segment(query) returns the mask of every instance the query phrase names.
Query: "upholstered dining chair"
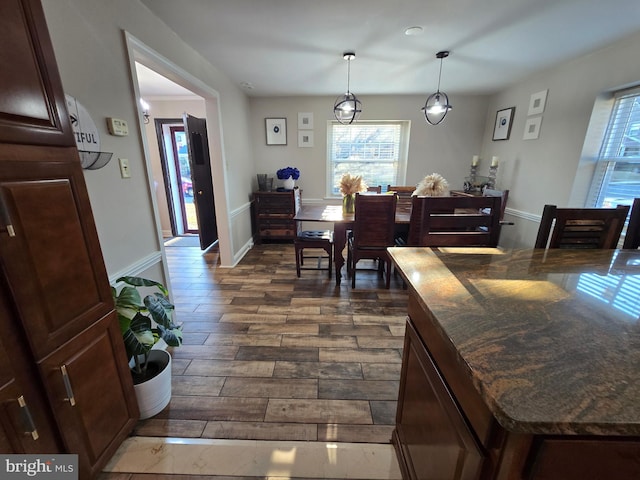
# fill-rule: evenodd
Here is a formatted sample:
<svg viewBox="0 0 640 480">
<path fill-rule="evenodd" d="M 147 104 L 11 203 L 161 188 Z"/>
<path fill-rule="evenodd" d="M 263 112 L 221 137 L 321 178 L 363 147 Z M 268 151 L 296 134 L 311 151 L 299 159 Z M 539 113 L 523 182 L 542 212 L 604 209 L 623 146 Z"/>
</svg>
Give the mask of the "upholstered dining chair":
<svg viewBox="0 0 640 480">
<path fill-rule="evenodd" d="M 386 288 L 390 288 L 390 279 L 391 261 L 386 248 L 394 245 L 394 235 L 397 195 L 366 195 L 356 194 L 355 203 L 355 214 L 352 235 L 349 239 L 348 248 L 347 268 L 351 278 L 353 288 L 355 288 L 356 280 L 356 266 L 359 260 L 364 259 L 378 260 L 378 269 L 381 275 L 386 272 Z"/>
<path fill-rule="evenodd" d="M 333 231 L 329 230 L 303 230 L 294 238 L 294 244 L 296 263 L 296 269 L 297 277 L 301 277 L 301 270 L 328 270 L 328 277 L 331 278 L 333 257 Z M 314 256 L 317 260 L 317 267 L 304 267 L 304 262 L 305 258 L 311 258 L 304 255 L 304 249 L 323 250 L 327 253 L 324 255 Z M 322 259 L 328 259 L 328 267 L 323 269 L 322 265 Z"/>
<path fill-rule="evenodd" d="M 624 239 L 623 248 L 626 249 L 638 249 L 640 246 L 640 198 L 635 198 L 632 206 L 628 224 Z"/>
<path fill-rule="evenodd" d="M 548 204 L 544 206 L 541 220 L 534 248 L 557 248 L 612 249 L 616 248 L 629 210 L 629 206 L 619 206 L 615 208 L 559 208 L 555 205 Z"/>
</svg>

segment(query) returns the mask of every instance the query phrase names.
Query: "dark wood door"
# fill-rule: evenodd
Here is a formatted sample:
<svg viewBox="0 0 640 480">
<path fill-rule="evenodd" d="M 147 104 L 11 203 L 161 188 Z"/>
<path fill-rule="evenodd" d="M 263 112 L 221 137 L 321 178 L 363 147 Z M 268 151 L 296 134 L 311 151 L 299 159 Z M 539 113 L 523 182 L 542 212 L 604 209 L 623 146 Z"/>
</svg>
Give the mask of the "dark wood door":
<svg viewBox="0 0 640 480">
<path fill-rule="evenodd" d="M 190 160 L 194 194 L 194 199 L 198 221 L 201 249 L 206 249 L 218 240 L 211 166 L 206 125 L 206 120 L 184 114 L 184 123 Z"/>
</svg>

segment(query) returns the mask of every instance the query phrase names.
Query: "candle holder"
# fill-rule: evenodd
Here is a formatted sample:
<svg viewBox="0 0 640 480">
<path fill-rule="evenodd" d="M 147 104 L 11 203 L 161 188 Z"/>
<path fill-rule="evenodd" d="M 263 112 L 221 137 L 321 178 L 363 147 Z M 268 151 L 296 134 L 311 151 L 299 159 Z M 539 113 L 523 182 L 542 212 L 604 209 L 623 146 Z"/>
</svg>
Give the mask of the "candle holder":
<svg viewBox="0 0 640 480">
<path fill-rule="evenodd" d="M 486 186 L 491 189 L 495 189 L 496 183 L 496 179 L 497 175 L 498 165 L 491 165 L 489 169 L 488 181 Z"/>
<path fill-rule="evenodd" d="M 477 169 L 477 165 L 473 165 L 473 163 L 470 168 L 470 173 L 469 178 L 472 184 L 475 184 L 476 182 Z"/>
</svg>

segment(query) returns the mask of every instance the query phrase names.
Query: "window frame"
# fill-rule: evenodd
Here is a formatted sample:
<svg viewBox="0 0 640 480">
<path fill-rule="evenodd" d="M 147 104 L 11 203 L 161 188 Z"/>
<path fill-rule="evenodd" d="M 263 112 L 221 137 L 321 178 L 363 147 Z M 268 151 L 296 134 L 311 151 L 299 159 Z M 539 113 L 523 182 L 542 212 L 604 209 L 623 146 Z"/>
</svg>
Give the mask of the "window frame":
<svg viewBox="0 0 640 480">
<path fill-rule="evenodd" d="M 326 185 L 325 194 L 327 198 L 341 198 L 340 193 L 334 193 L 333 164 L 334 164 L 332 156 L 333 152 L 333 148 L 334 126 L 345 127 L 351 127 L 383 125 L 400 125 L 400 132 L 398 146 L 397 164 L 396 171 L 396 184 L 404 184 L 406 180 L 406 175 L 408 160 L 409 145 L 411 126 L 411 120 L 369 120 L 365 121 L 361 120 L 351 125 L 343 125 L 333 119 L 327 122 L 327 142 L 326 165 Z M 388 185 L 382 185 L 384 191 Z"/>
<path fill-rule="evenodd" d="M 616 166 L 620 164 L 640 164 L 640 152 L 636 155 L 625 156 L 620 154 L 624 147 L 624 141 L 630 125 L 634 111 L 632 107 L 625 106 L 623 102 L 631 100 L 640 103 L 640 86 L 619 91 L 613 93 L 613 103 L 605 131 L 601 142 L 587 199 L 586 206 L 591 207 L 602 208 L 614 206 L 618 203 L 611 202 L 611 205 L 605 200 Z M 622 197 L 625 204 L 633 202 L 633 197 L 628 198 Z M 640 122 L 632 122 L 637 125 L 640 130 Z"/>
</svg>

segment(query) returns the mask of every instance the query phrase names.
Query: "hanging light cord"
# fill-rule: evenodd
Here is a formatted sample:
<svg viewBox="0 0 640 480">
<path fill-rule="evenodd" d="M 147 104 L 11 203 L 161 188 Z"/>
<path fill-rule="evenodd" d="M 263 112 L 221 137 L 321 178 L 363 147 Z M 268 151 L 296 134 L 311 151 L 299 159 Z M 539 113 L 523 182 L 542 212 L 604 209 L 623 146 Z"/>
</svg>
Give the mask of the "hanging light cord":
<svg viewBox="0 0 640 480">
<path fill-rule="evenodd" d="M 439 90 L 441 81 L 441 77 L 442 67 L 443 57 L 440 57 L 440 66 L 439 73 L 438 84 L 437 91 L 439 94 Z"/>
<path fill-rule="evenodd" d="M 351 59 L 350 57 L 347 59 L 348 63 L 348 78 L 347 95 L 351 94 L 350 93 L 350 65 Z"/>
</svg>

